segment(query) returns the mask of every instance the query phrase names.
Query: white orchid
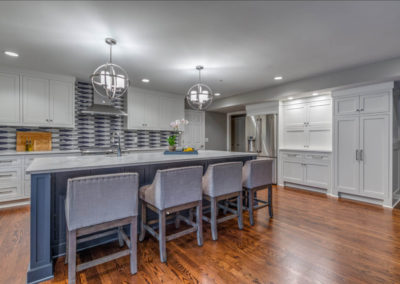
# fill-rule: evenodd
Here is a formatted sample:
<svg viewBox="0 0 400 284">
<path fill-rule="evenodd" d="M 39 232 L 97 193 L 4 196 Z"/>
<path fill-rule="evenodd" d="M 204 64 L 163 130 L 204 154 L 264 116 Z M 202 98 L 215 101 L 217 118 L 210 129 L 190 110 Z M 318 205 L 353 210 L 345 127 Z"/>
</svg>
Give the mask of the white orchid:
<svg viewBox="0 0 400 284">
<path fill-rule="evenodd" d="M 182 125 L 187 125 L 189 122 L 183 118 L 180 120 L 176 120 L 171 122 L 170 125 L 173 129 L 175 131 L 179 131 L 179 126 Z"/>
</svg>

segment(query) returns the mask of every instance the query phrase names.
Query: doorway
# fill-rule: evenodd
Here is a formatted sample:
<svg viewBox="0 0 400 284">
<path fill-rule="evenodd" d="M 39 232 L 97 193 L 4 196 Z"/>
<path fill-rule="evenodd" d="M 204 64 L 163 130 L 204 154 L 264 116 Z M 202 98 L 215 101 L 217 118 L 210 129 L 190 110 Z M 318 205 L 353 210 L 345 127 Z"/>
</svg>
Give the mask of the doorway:
<svg viewBox="0 0 400 284">
<path fill-rule="evenodd" d="M 245 152 L 246 150 L 245 144 L 246 140 L 245 131 L 246 115 L 244 114 L 240 114 L 242 115 L 232 115 L 230 119 L 230 130 L 231 128 L 230 135 L 230 140 L 231 144 L 230 147 L 231 151 L 236 152 Z"/>
</svg>

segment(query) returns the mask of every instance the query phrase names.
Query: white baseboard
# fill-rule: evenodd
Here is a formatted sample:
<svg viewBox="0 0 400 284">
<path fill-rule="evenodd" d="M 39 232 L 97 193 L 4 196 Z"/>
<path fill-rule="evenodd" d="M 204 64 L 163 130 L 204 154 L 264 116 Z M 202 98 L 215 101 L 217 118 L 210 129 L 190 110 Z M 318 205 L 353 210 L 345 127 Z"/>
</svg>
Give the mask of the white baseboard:
<svg viewBox="0 0 400 284">
<path fill-rule="evenodd" d="M 30 199 L 22 199 L 24 200 L 19 200 L 4 202 L 0 203 L 0 209 L 5 209 L 14 207 L 18 207 L 23 206 L 30 205 Z"/>
</svg>

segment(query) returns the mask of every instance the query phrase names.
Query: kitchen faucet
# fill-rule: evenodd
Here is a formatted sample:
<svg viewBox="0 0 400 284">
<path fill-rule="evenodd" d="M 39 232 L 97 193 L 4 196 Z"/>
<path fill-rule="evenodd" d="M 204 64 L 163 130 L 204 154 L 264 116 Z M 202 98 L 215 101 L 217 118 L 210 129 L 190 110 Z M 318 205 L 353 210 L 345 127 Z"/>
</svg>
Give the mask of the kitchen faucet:
<svg viewBox="0 0 400 284">
<path fill-rule="evenodd" d="M 115 131 L 113 132 L 112 133 L 111 138 L 111 142 L 113 146 L 117 146 L 117 157 L 120 157 L 121 155 L 121 136 L 119 132 Z M 117 140 L 115 139 L 116 137 L 117 139 Z"/>
</svg>

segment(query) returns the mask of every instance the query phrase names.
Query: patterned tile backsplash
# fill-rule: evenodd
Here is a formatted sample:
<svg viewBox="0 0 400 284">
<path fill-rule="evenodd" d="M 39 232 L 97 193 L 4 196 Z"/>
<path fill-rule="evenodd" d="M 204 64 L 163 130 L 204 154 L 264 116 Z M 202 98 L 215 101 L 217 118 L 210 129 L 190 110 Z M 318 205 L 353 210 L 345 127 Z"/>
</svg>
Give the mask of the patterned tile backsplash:
<svg viewBox="0 0 400 284">
<path fill-rule="evenodd" d="M 124 118 L 98 115 L 81 114 L 81 111 L 92 105 L 93 91 L 91 84 L 84 82 L 77 82 L 75 86 L 75 129 L 50 128 L 42 127 L 35 128 L 0 126 L 0 151 L 11 150 L 16 150 L 16 131 L 45 131 L 52 132 L 52 145 L 54 150 L 75 150 L 83 147 L 106 146 L 110 146 L 110 137 L 112 132 L 117 131 L 121 133 L 121 146 L 125 148 L 154 148 L 168 146 L 167 140 L 168 136 L 172 134 L 172 131 L 125 130 L 123 129 L 124 125 Z M 114 107 L 124 109 L 125 100 L 122 98 L 114 100 Z"/>
</svg>

